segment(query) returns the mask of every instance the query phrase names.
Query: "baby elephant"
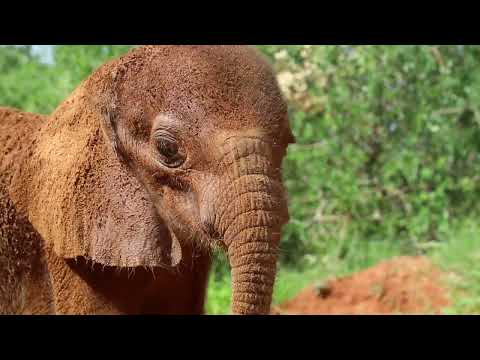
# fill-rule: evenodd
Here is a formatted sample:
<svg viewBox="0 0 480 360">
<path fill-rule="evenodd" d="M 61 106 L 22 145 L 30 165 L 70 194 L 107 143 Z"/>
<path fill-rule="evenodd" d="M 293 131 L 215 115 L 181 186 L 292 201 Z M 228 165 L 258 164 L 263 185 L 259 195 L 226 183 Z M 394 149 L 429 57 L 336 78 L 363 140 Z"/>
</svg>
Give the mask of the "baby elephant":
<svg viewBox="0 0 480 360">
<path fill-rule="evenodd" d="M 142 46 L 134 49 L 124 56 L 103 65 L 88 78 L 48 117 L 0 107 L 0 314 L 203 314 L 212 249 L 218 247 L 226 251 L 231 266 L 232 284 L 232 314 L 269 314 L 276 271 L 277 255 L 282 225 L 288 220 L 286 196 L 281 180 L 281 164 L 288 145 L 294 141 L 288 122 L 287 107 L 270 66 L 256 50 L 247 46 Z"/>
</svg>

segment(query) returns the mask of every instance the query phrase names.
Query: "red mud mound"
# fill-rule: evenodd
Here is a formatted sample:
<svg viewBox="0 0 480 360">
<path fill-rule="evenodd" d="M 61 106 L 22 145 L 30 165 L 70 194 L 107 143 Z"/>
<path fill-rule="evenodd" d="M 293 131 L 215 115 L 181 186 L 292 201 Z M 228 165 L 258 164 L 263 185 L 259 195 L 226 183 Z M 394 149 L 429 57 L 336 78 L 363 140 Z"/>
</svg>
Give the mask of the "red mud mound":
<svg viewBox="0 0 480 360">
<path fill-rule="evenodd" d="M 400 314 L 440 314 L 442 309 L 450 304 L 445 290 L 441 284 L 442 273 L 430 263 L 428 259 L 421 257 L 400 257 L 379 264 L 366 270 L 344 278 L 330 280 L 324 284 L 319 284 L 308 287 L 294 298 L 281 305 L 273 311 L 277 314 Z"/>
</svg>

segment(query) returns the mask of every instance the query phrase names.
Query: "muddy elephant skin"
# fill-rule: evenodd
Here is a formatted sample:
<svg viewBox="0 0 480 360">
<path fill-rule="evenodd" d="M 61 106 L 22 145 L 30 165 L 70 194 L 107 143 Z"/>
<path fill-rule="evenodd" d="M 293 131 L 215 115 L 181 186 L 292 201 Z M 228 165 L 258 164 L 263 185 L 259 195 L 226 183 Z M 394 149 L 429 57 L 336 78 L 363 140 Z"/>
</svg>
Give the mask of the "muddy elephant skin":
<svg viewBox="0 0 480 360">
<path fill-rule="evenodd" d="M 288 221 L 288 208 L 281 175 L 281 164 L 289 144 L 294 142 L 288 121 L 287 108 L 269 64 L 254 48 L 246 46 L 141 46 L 103 65 L 88 78 L 50 115 L 44 116 L 0 107 L 0 314 L 203 314 L 212 250 L 219 247 L 225 251 L 232 267 L 232 314 L 265 314 L 269 312 L 277 265 L 277 254 L 282 226 Z"/>
</svg>

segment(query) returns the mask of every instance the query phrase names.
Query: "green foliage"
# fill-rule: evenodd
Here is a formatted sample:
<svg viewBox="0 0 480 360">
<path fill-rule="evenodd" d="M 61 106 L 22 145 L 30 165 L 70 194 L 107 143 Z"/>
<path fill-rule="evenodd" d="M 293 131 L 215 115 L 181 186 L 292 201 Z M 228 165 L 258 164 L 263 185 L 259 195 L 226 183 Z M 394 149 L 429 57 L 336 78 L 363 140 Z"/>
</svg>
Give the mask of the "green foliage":
<svg viewBox="0 0 480 360">
<path fill-rule="evenodd" d="M 264 50 L 275 63 L 278 77 L 291 106 L 291 123 L 298 142 L 290 150 L 285 163 L 285 180 L 290 196 L 291 221 L 285 228 L 282 260 L 286 263 L 311 265 L 320 261 L 330 243 L 354 239 L 366 242 L 395 242 L 404 253 L 421 253 L 427 243 L 438 241 L 448 228 L 452 219 L 478 214 L 478 176 L 480 163 L 479 146 L 480 69 L 477 64 L 480 54 L 480 46 L 297 46 L 293 47 L 265 46 Z M 339 255 L 352 250 L 346 247 Z"/>
<path fill-rule="evenodd" d="M 32 112 L 47 114 L 54 110 L 75 87 L 100 65 L 106 61 L 122 54 L 132 46 L 115 46 L 111 45 L 97 46 L 71 46 L 63 45 L 54 47 L 54 60 L 53 64 L 42 63 L 38 55 L 32 53 L 32 46 L 0 46 L 0 105 L 18 108 Z"/>
<path fill-rule="evenodd" d="M 51 94 L 53 90 L 49 85 L 48 79 L 44 76 L 47 70 L 46 66 L 40 63 L 38 57 L 33 55 L 30 46 L 21 47 L 7 46 L 0 47 L 0 104 L 23 109 L 30 111 L 38 110 L 40 112 L 44 112 L 49 109 L 53 100 Z"/>
</svg>

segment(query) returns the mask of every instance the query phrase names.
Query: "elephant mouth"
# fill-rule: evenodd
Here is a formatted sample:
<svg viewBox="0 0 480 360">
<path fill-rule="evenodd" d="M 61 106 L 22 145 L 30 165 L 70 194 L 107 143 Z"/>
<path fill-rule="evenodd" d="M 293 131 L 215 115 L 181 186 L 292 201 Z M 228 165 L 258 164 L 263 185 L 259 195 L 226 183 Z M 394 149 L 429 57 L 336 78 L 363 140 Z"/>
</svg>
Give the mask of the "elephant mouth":
<svg viewBox="0 0 480 360">
<path fill-rule="evenodd" d="M 223 236 L 217 231 L 212 223 L 206 222 L 208 223 L 203 223 L 200 227 L 200 231 L 202 235 L 208 238 L 212 241 L 214 242 L 219 241 L 223 241 Z"/>
<path fill-rule="evenodd" d="M 201 242 L 207 244 L 212 248 L 215 248 L 227 251 L 227 247 L 224 240 L 224 236 L 215 229 L 213 224 L 209 223 L 203 223 L 199 228 L 196 235 Z"/>
</svg>

